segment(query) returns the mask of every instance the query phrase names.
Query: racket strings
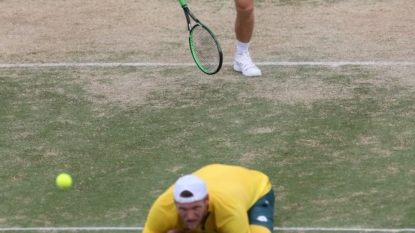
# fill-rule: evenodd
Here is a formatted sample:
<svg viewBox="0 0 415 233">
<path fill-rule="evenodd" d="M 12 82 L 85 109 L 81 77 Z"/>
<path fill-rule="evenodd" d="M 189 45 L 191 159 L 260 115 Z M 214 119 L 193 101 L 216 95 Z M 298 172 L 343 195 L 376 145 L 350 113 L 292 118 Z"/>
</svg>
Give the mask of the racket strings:
<svg viewBox="0 0 415 233">
<path fill-rule="evenodd" d="M 197 25 L 192 29 L 191 33 L 190 42 L 193 56 L 198 66 L 203 69 L 208 73 L 212 73 L 216 72 L 220 65 L 221 61 L 220 52 L 213 35 L 205 28 L 201 26 Z"/>
</svg>

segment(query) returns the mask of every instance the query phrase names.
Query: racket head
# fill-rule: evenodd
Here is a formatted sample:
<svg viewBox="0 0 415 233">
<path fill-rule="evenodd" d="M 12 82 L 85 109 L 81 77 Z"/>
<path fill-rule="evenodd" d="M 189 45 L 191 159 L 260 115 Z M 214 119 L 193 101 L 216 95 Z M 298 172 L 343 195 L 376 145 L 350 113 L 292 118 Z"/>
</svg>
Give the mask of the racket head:
<svg viewBox="0 0 415 233">
<path fill-rule="evenodd" d="M 223 56 L 220 44 L 217 39 L 213 32 L 206 26 L 200 23 L 193 26 L 190 31 L 189 36 L 189 40 L 190 50 L 193 58 L 199 69 L 206 74 L 211 75 L 215 74 L 220 71 L 223 61 Z"/>
</svg>

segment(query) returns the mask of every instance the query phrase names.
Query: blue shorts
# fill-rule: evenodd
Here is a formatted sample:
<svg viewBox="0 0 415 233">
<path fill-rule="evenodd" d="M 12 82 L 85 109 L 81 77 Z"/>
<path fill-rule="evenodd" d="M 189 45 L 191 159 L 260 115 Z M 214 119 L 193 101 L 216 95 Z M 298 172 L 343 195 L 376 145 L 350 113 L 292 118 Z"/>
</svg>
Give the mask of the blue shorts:
<svg viewBox="0 0 415 233">
<path fill-rule="evenodd" d="M 272 188 L 271 189 L 267 194 L 262 197 L 248 210 L 248 214 L 249 224 L 259 225 L 263 226 L 267 228 L 272 232 L 273 232 L 273 228 L 274 206 L 274 201 L 275 203 L 274 192 Z"/>
</svg>

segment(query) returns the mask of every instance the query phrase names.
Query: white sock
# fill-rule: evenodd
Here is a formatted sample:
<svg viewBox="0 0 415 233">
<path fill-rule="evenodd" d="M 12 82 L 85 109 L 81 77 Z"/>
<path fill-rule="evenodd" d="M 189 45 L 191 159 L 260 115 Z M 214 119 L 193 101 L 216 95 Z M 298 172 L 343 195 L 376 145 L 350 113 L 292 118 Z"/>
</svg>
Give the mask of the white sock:
<svg viewBox="0 0 415 233">
<path fill-rule="evenodd" d="M 243 54 L 243 53 L 248 51 L 249 47 L 249 43 L 243 43 L 239 41 L 237 41 L 237 49 L 236 53 L 239 54 Z"/>
</svg>

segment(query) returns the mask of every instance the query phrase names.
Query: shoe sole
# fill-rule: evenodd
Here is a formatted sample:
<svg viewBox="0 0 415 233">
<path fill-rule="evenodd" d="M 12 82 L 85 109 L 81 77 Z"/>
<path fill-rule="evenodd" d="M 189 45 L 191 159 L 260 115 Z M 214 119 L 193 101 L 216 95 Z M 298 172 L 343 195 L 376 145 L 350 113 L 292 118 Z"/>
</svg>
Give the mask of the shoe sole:
<svg viewBox="0 0 415 233">
<path fill-rule="evenodd" d="M 258 76 L 262 76 L 262 73 L 261 73 L 257 75 L 258 74 L 252 75 L 247 75 L 242 72 L 242 70 L 238 65 L 234 64 L 233 67 L 234 71 L 241 72 L 244 76 L 251 77 Z"/>
</svg>

